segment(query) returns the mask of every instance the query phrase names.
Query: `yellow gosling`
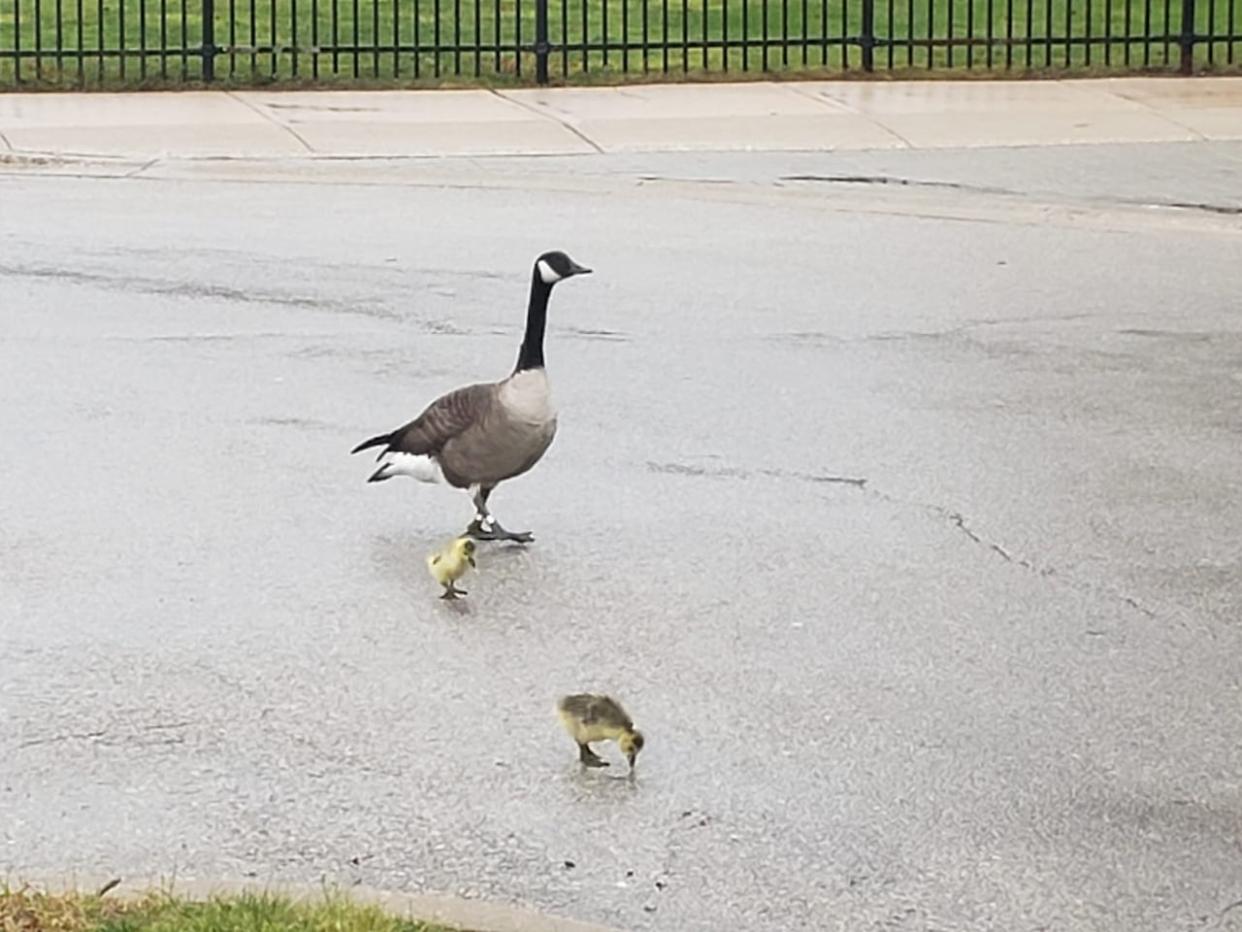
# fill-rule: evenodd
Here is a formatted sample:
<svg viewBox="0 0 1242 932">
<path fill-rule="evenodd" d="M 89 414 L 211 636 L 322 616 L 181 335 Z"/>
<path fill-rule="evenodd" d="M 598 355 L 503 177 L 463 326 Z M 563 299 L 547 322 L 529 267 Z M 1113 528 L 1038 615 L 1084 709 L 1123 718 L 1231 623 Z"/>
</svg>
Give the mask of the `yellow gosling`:
<svg viewBox="0 0 1242 932">
<path fill-rule="evenodd" d="M 644 737 L 634 726 L 632 721 L 619 702 L 608 696 L 589 694 L 573 694 L 558 700 L 557 711 L 566 730 L 578 745 L 582 765 L 589 767 L 608 767 L 608 763 L 597 756 L 588 745 L 593 742 L 614 740 L 629 762 L 632 774 L 637 756 L 644 746 Z"/>
<path fill-rule="evenodd" d="M 474 541 L 465 537 L 458 537 L 445 548 L 428 556 L 427 565 L 431 576 L 446 589 L 440 598 L 450 600 L 466 595 L 467 592 L 456 587 L 455 583 L 465 574 L 470 567 L 478 569 L 474 557 L 476 546 Z"/>
</svg>

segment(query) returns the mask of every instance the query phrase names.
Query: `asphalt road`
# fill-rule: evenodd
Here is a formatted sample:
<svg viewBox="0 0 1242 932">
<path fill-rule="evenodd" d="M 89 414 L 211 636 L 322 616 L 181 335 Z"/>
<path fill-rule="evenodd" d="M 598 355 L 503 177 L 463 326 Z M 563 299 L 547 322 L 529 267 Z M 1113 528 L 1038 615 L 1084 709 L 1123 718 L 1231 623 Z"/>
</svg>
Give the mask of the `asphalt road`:
<svg viewBox="0 0 1242 932">
<path fill-rule="evenodd" d="M 1181 930 L 1242 925 L 1242 695 L 1242 218 L 1242 146 L 1186 146 L 881 154 L 692 156 L 270 166 L 203 162 L 132 180 L 0 175 L 0 870 L 12 877 L 66 872 L 327 881 L 508 900 L 625 929 Z M 528 549 L 488 547 L 460 605 L 439 603 L 422 559 L 471 517 L 465 495 L 404 480 L 368 487 L 369 460 L 347 455 L 353 443 L 402 422 L 443 389 L 507 373 L 516 354 L 531 260 L 556 247 L 597 271 L 554 292 L 547 355 L 562 422 L 546 461 L 493 496 L 497 518 L 538 538 Z M 615 690 L 649 737 L 633 783 L 619 767 L 583 774 L 552 710 L 561 691 Z"/>
</svg>

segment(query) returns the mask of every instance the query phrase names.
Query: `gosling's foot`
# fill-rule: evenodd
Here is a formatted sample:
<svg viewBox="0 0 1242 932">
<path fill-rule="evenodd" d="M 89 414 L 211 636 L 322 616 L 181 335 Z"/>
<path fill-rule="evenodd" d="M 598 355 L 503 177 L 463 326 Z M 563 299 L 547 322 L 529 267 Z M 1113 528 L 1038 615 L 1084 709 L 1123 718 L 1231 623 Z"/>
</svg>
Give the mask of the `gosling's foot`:
<svg viewBox="0 0 1242 932">
<path fill-rule="evenodd" d="M 533 535 L 530 531 L 514 532 L 506 530 L 493 519 L 486 523 L 476 518 L 467 528 L 465 535 L 480 541 L 504 541 L 525 544 L 534 541 Z"/>
<path fill-rule="evenodd" d="M 590 768 L 601 768 L 608 767 L 609 763 L 599 757 L 587 747 L 584 746 L 580 748 L 580 760 L 583 766 Z"/>
<path fill-rule="evenodd" d="M 439 597 L 443 600 L 455 600 L 460 597 L 468 595 L 467 591 L 457 588 L 451 585 L 446 587 L 445 592 Z"/>
</svg>

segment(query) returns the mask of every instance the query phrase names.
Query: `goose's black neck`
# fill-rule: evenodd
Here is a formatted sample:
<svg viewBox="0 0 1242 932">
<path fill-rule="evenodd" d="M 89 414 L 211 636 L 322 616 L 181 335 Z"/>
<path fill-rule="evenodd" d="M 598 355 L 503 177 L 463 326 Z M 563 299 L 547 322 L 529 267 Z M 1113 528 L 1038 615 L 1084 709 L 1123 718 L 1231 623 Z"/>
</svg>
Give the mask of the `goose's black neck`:
<svg viewBox="0 0 1242 932">
<path fill-rule="evenodd" d="M 524 339 L 521 346 L 515 371 L 520 371 L 544 367 L 543 345 L 546 323 L 547 306 L 552 286 L 543 281 L 536 266 L 533 272 Z"/>
</svg>

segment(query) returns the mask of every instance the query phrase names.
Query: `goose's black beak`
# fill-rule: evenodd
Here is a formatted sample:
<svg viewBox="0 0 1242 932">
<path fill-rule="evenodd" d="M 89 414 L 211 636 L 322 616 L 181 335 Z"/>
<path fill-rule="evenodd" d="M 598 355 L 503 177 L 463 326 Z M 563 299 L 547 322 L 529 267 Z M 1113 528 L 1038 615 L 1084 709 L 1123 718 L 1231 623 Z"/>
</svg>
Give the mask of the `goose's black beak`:
<svg viewBox="0 0 1242 932">
<path fill-rule="evenodd" d="M 590 268 L 579 265 L 571 260 L 569 275 L 591 274 L 593 270 Z"/>
</svg>

